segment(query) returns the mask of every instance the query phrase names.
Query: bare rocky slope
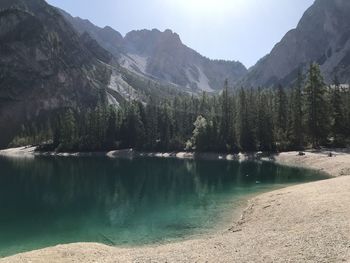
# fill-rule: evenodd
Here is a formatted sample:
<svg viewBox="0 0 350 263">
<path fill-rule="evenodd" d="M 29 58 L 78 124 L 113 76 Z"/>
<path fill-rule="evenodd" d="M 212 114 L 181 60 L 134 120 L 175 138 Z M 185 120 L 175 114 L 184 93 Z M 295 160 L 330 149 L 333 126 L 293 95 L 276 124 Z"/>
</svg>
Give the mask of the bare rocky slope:
<svg viewBox="0 0 350 263">
<path fill-rule="evenodd" d="M 1 132 L 0 141 L 0 148 L 6 147 L 16 134 L 20 133 L 22 124 L 30 124 L 33 119 L 45 120 L 54 112 L 63 108 L 71 107 L 84 109 L 94 107 L 102 96 L 107 95 L 109 103 L 117 105 L 124 101 L 133 99 L 145 101 L 151 96 L 155 98 L 162 98 L 178 94 L 179 89 L 174 85 L 151 80 L 119 66 L 118 59 L 104 48 L 88 33 L 79 34 L 57 9 L 49 5 L 43 0 L 1 0 L 0 5 L 0 127 Z M 107 32 L 107 36 L 114 38 Z"/>
<path fill-rule="evenodd" d="M 163 32 L 156 29 L 150 30 L 145 30 L 131 31 L 123 38 L 121 34 L 110 27 L 99 28 L 88 20 L 82 19 L 78 17 L 73 17 L 65 11 L 59 10 L 80 34 L 87 32 L 93 38 L 103 47 L 114 55 L 118 60 L 120 65 L 135 73 L 167 82 L 176 84 L 184 90 L 195 92 L 205 91 L 209 92 L 222 90 L 226 78 L 232 86 L 241 78 L 246 74 L 247 70 L 240 62 L 233 61 L 211 60 L 205 57 L 183 44 L 178 34 L 175 33 L 168 29 Z"/>
<path fill-rule="evenodd" d="M 124 37 L 118 32 L 110 27 L 100 28 L 88 21 L 77 17 L 75 18 L 61 10 L 64 16 L 80 34 L 86 32 L 103 47 L 117 57 L 120 65 L 137 74 L 175 84 L 188 91 L 215 91 L 222 90 L 224 79 L 228 79 L 230 84 L 235 87 L 256 87 L 260 86 L 265 87 L 275 86 L 279 84 L 286 85 L 291 85 L 295 80 L 299 70 L 305 73 L 310 63 L 315 62 L 320 64 L 326 83 L 332 83 L 336 75 L 341 83 L 350 83 L 350 16 L 350 2 L 346 0 L 316 0 L 312 6 L 306 11 L 295 29 L 290 30 L 279 43 L 277 43 L 270 53 L 257 62 L 248 72 L 240 62 L 212 60 L 206 58 L 184 45 L 178 35 L 170 30 L 162 32 L 156 29 L 148 30 L 131 31 Z"/>
<path fill-rule="evenodd" d="M 1 132 L 0 141 L 0 147 L 5 147 L 23 123 L 37 117 L 42 116 L 56 109 L 65 107 L 76 106 L 82 107 L 93 106 L 97 101 L 101 90 L 108 85 L 111 72 L 104 64 L 112 58 L 106 51 L 93 48 L 94 42 L 76 34 L 73 29 L 56 10 L 41 0 L 1 0 L 0 5 L 0 127 Z"/>
<path fill-rule="evenodd" d="M 312 6 L 306 11 L 295 29 L 288 32 L 278 44 L 272 49 L 271 53 L 263 58 L 253 67 L 249 71 L 247 75 L 243 77 L 240 84 L 244 86 L 273 86 L 279 84 L 287 85 L 292 83 L 296 78 L 299 69 L 304 72 L 312 61 L 321 64 L 321 69 L 327 83 L 332 83 L 333 79 L 337 76 L 341 83 L 350 83 L 350 1 L 346 0 L 316 0 Z"/>
</svg>

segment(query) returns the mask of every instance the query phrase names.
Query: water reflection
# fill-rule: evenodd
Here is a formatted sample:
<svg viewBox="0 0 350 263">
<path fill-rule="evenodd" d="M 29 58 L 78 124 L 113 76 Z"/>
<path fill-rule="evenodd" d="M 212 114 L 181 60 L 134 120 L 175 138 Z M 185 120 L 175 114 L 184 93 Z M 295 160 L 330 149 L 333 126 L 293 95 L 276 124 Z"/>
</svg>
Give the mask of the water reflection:
<svg viewBox="0 0 350 263">
<path fill-rule="evenodd" d="M 105 158 L 37 158 L 33 160 L 0 159 L 0 256 L 57 244 L 81 241 L 94 241 L 112 244 L 141 244 L 181 237 L 212 227 L 224 211 L 231 208 L 236 198 L 279 185 L 323 179 L 322 175 L 306 170 L 278 166 L 269 163 L 208 161 L 197 161 L 166 159 L 113 160 Z"/>
</svg>

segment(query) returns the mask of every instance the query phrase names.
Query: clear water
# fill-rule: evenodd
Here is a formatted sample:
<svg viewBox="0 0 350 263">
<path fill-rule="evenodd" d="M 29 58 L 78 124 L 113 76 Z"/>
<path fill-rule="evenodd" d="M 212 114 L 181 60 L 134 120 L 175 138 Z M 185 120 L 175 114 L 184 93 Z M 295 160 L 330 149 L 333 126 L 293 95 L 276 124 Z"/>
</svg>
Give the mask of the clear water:
<svg viewBox="0 0 350 263">
<path fill-rule="evenodd" d="M 0 257 L 58 244 L 76 242 L 100 242 L 113 245 L 137 245 L 168 241 L 208 232 L 226 220 L 232 220 L 235 209 L 251 194 L 292 184 L 324 179 L 324 175 L 308 170 L 278 166 L 270 163 L 210 161 L 196 161 L 169 159 L 151 159 L 113 160 L 105 158 L 36 158 L 32 160 L 0 158 Z"/>
</svg>

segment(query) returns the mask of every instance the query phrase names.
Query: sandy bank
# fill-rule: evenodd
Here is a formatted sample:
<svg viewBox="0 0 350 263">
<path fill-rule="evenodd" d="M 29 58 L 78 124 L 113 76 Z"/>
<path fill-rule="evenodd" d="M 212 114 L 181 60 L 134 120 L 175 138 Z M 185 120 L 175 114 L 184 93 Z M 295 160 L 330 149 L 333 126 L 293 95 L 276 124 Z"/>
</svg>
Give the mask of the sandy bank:
<svg viewBox="0 0 350 263">
<path fill-rule="evenodd" d="M 315 151 L 307 151 L 304 156 L 299 156 L 297 152 L 289 152 L 281 153 L 272 157 L 270 160 L 283 165 L 299 167 L 310 168 L 316 170 L 325 172 L 334 177 L 350 175 L 350 154 L 349 150 L 346 150 L 328 150 L 313 152 Z M 331 152 L 333 157 L 328 157 Z"/>
<path fill-rule="evenodd" d="M 164 245 L 150 246 L 135 248 L 116 248 L 98 244 L 86 244 L 82 243 L 63 245 L 36 251 L 21 254 L 0 260 L 0 262 L 131 262 L 350 262 L 350 177 L 340 175 L 350 175 L 350 154 L 337 152 L 335 157 L 327 157 L 328 152 L 308 153 L 304 156 L 298 156 L 296 152 L 284 153 L 274 157 L 275 161 L 282 164 L 307 167 L 324 171 L 334 176 L 341 176 L 333 179 L 290 187 L 261 195 L 251 200 L 241 219 L 237 222 L 233 222 L 231 227 L 226 231 L 202 238 Z"/>
</svg>

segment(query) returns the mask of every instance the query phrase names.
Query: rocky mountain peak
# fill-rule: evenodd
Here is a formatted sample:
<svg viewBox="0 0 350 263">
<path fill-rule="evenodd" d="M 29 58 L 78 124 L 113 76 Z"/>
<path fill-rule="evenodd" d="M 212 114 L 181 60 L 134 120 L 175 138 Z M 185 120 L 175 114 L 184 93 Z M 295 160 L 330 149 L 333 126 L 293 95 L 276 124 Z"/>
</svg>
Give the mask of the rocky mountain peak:
<svg viewBox="0 0 350 263">
<path fill-rule="evenodd" d="M 331 83 L 336 74 L 341 82 L 350 82 L 350 76 L 350 1 L 346 0 L 316 0 L 312 6 L 306 11 L 295 29 L 288 32 L 279 43 L 275 45 L 271 52 L 250 69 L 248 74 L 242 78 L 241 84 L 245 86 L 269 86 L 279 84 L 289 85 L 294 81 L 299 70 L 305 71 L 310 63 L 315 62 L 321 65 L 322 72 L 325 77 L 326 82 Z"/>
<path fill-rule="evenodd" d="M 166 29 L 163 33 L 164 36 L 168 38 L 173 40 L 175 42 L 181 43 L 182 45 L 182 42 L 179 35 L 171 30 L 172 29 Z"/>
<path fill-rule="evenodd" d="M 182 45 L 181 39 L 178 34 L 172 32 L 172 30 L 168 29 L 163 32 L 157 29 L 148 30 L 144 29 L 142 30 L 134 30 L 126 34 L 124 39 L 125 45 L 130 49 L 134 49 L 135 52 L 144 53 L 150 53 L 156 48 L 162 45 L 170 45 L 173 47 Z"/>
<path fill-rule="evenodd" d="M 186 46 L 182 42 L 179 35 L 170 29 L 163 31 L 156 29 L 149 30 L 145 29 L 139 30 L 134 30 L 126 34 L 124 39 L 119 32 L 110 27 L 100 28 L 90 23 L 83 22 L 81 18 L 74 18 L 65 12 L 60 10 L 66 18 L 80 34 L 86 32 L 100 44 L 104 48 L 111 53 L 118 59 L 120 65 L 128 70 L 147 78 L 151 78 L 161 82 L 173 85 L 178 85 L 180 89 L 193 92 L 208 91 L 216 91 L 222 89 L 225 79 L 228 79 L 231 84 L 233 84 L 248 71 L 241 63 L 233 61 L 216 61 L 208 59 L 202 56 L 197 52 Z"/>
</svg>

